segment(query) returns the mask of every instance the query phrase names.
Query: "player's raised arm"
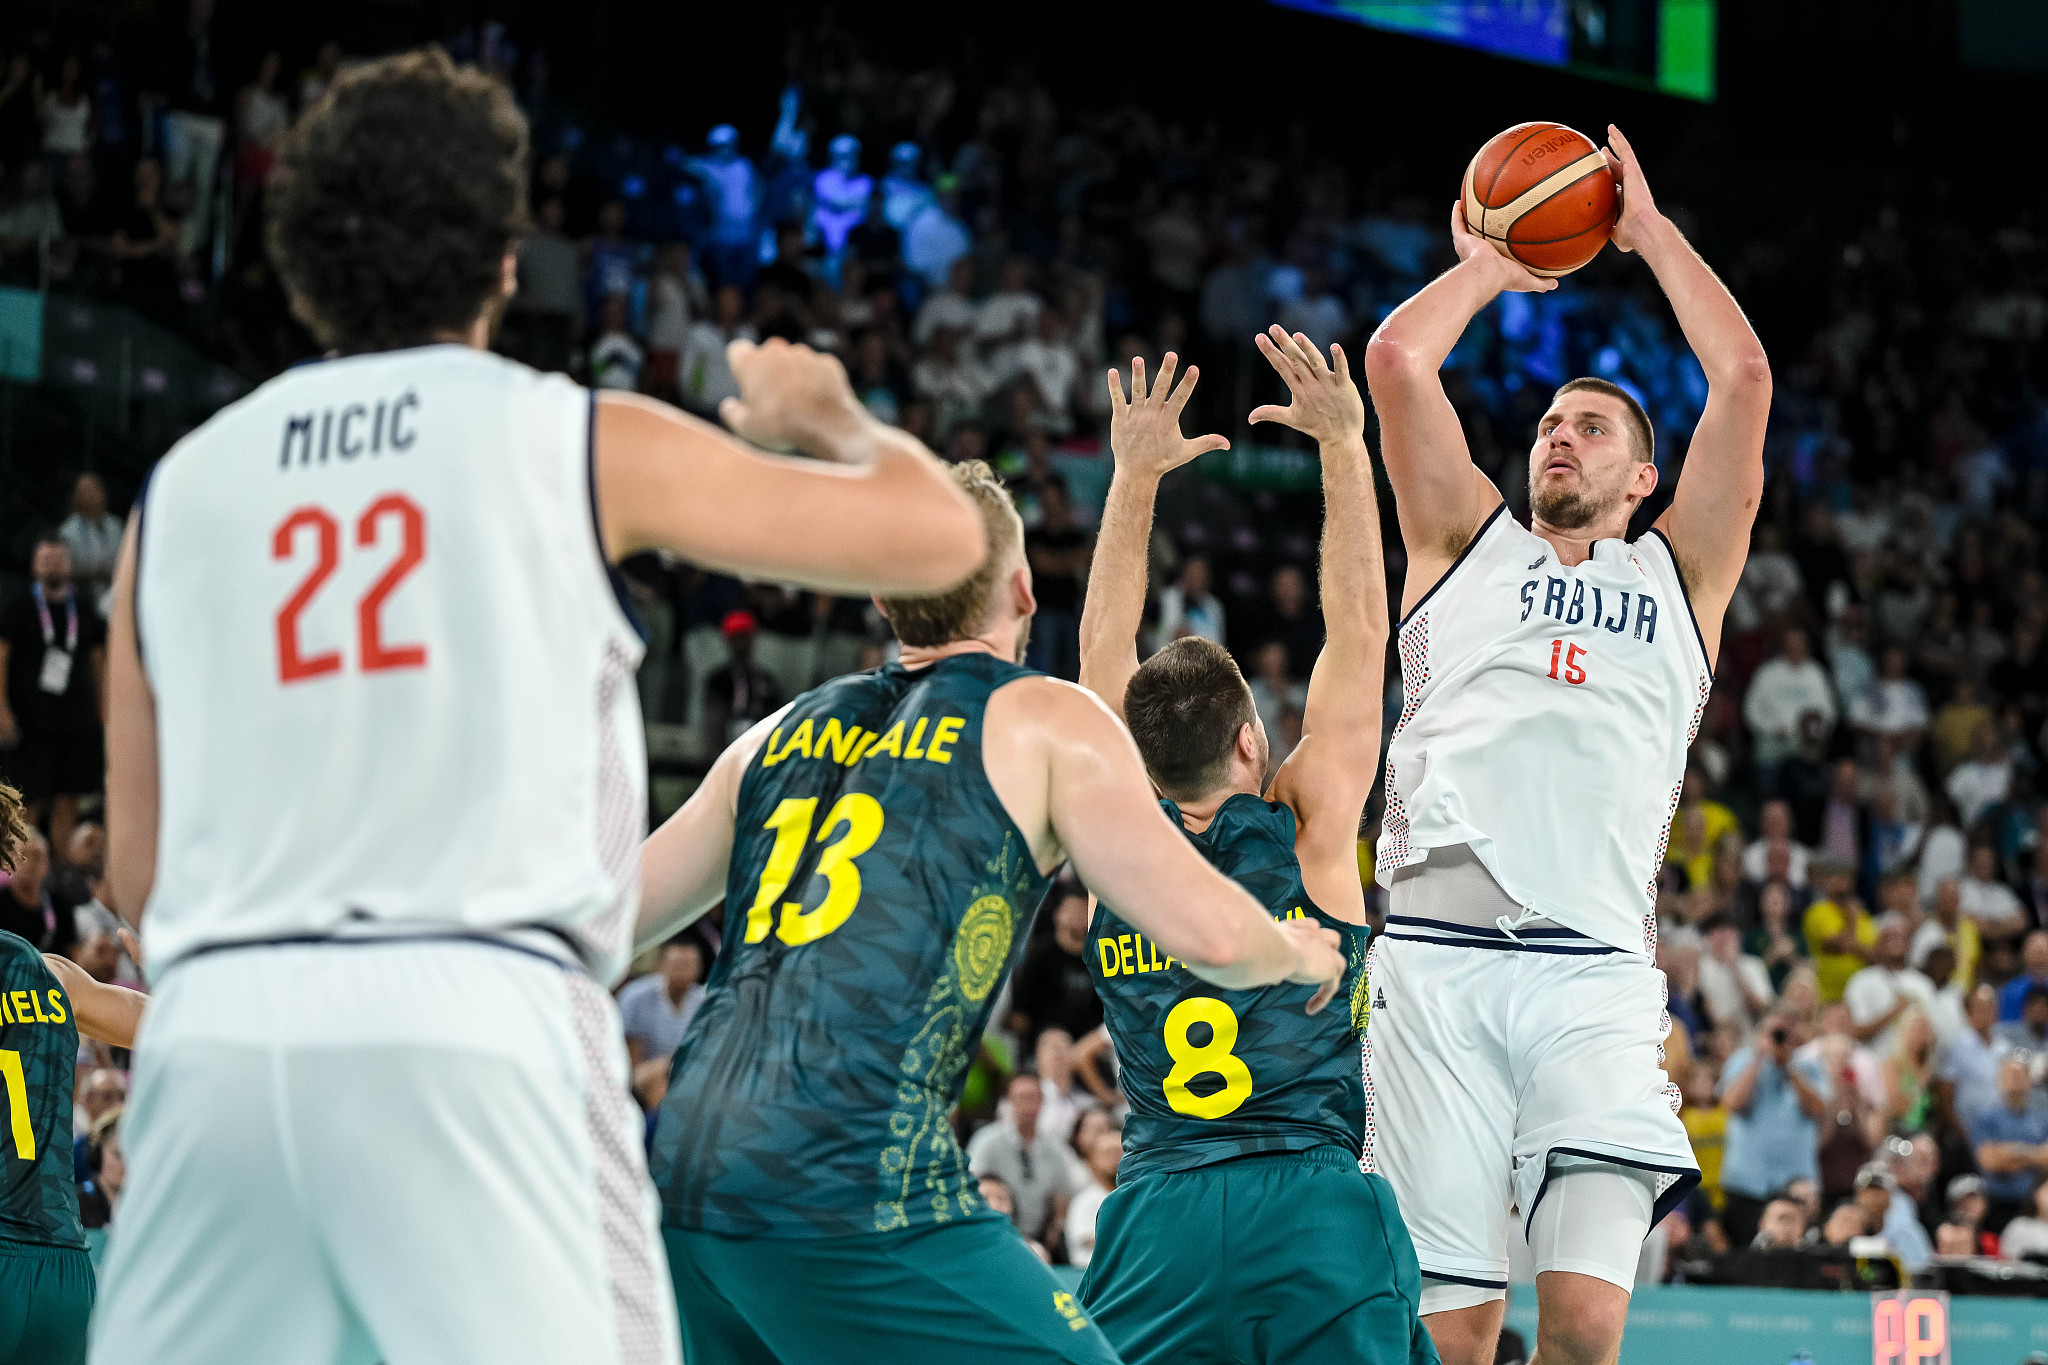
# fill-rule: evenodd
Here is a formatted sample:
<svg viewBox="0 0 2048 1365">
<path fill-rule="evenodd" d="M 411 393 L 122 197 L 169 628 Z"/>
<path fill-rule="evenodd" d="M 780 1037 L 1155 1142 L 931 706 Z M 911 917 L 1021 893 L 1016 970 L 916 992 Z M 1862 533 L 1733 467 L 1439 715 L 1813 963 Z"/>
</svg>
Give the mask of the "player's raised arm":
<svg viewBox="0 0 2048 1365">
<path fill-rule="evenodd" d="M 1248 989 L 1285 980 L 1319 986 L 1308 1012 L 1325 1005 L 1347 969 L 1334 933 L 1305 920 L 1276 923 L 1245 890 L 1213 868 L 1160 812 L 1130 734 L 1093 694 L 1041 677 L 1009 685 L 990 699 L 983 756 L 1006 806 L 1043 809 L 1057 853 L 1064 849 L 1087 887 L 1116 907 L 1120 916 L 1199 977 L 1226 989 Z M 1025 771 L 1046 785 L 1033 794 L 995 773 Z M 1004 760 L 1020 748 L 1040 757 L 1028 766 Z"/>
<path fill-rule="evenodd" d="M 1175 387 L 1176 353 L 1166 352 L 1156 381 L 1148 389 L 1143 358 L 1133 357 L 1128 401 L 1119 370 L 1107 371 L 1112 404 L 1110 440 L 1115 465 L 1090 568 L 1080 631 L 1080 682 L 1122 718 L 1125 691 L 1139 664 L 1136 644 L 1146 593 L 1150 538 L 1158 484 L 1165 474 L 1208 451 L 1229 448 L 1228 439 L 1214 434 L 1191 439 L 1181 436 L 1180 417 L 1200 376 L 1198 367 L 1190 366 Z"/>
<path fill-rule="evenodd" d="M 911 435 L 874 420 L 858 403 L 836 358 L 773 339 L 761 346 L 736 341 L 728 354 L 741 397 L 726 400 L 721 413 L 738 434 L 766 448 L 800 450 L 818 459 L 793 459 L 755 451 L 713 426 L 652 400 L 608 392 L 596 400 L 597 499 L 606 546 L 614 556 L 662 547 L 712 569 L 794 583 L 833 593 L 918 593 L 943 591 L 974 570 L 984 549 L 979 519 L 938 460 Z"/>
<path fill-rule="evenodd" d="M 791 707 L 785 706 L 759 722 L 721 754 L 687 802 L 645 840 L 641 849 L 641 904 L 635 930 L 633 951 L 636 956 L 688 927 L 720 901 L 725 894 L 734 835 L 739 785 L 748 765 Z"/>
<path fill-rule="evenodd" d="M 1619 249 L 1638 253 L 1651 266 L 1709 383 L 1708 398 L 1689 445 L 1672 504 L 1658 520 L 1675 552 L 1711 659 L 1717 653 L 1722 616 L 1746 561 L 1750 533 L 1764 485 L 1763 446 L 1773 390 L 1768 357 L 1737 301 L 1673 223 L 1658 211 L 1632 148 L 1618 129 L 1610 125 L 1610 157 L 1623 198 L 1612 241 Z"/>
<path fill-rule="evenodd" d="M 106 790 L 107 832 L 106 876 L 113 908 L 130 924 L 139 925 L 156 873 L 159 812 L 159 769 L 156 703 L 139 654 L 134 592 L 140 517 L 131 514 L 117 561 L 107 652 Z"/>
<path fill-rule="evenodd" d="M 1318 905 L 1333 916 L 1363 922 L 1364 902 L 1357 867 L 1357 827 L 1377 773 L 1388 618 L 1383 552 L 1370 455 L 1363 434 L 1364 406 L 1341 347 L 1333 345 L 1328 364 L 1307 337 L 1275 327 L 1257 339 L 1261 351 L 1286 382 L 1294 399 L 1289 407 L 1265 406 L 1252 412 L 1251 422 L 1279 422 L 1315 438 L 1319 444 L 1326 504 L 1321 559 L 1321 592 L 1327 635 L 1311 676 L 1299 743 L 1276 775 L 1270 796 L 1293 809 L 1298 825 L 1296 845 L 1305 885 Z"/>
<path fill-rule="evenodd" d="M 1386 317 L 1367 346 L 1364 369 L 1382 431 L 1382 450 L 1409 559 L 1404 597 L 1410 604 L 1433 587 L 1502 497 L 1472 462 L 1462 427 L 1442 387 L 1440 369 L 1473 318 L 1502 291 L 1541 292 L 1554 288 L 1556 281 L 1537 277 L 1496 250 L 1465 224 L 1462 205 L 1453 205 L 1451 227 L 1460 262 Z"/>
</svg>

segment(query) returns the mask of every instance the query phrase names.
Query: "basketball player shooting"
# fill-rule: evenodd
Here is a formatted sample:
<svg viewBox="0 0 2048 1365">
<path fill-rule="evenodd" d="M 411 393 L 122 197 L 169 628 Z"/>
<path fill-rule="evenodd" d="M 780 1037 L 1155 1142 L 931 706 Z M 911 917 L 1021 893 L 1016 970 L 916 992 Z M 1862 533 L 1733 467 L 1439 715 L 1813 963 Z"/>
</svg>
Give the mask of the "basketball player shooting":
<svg viewBox="0 0 2048 1365">
<path fill-rule="evenodd" d="M 1658 486 L 1650 420 L 1625 390 L 1597 378 L 1565 383 L 1540 421 L 1529 456 L 1530 530 L 1506 515 L 1501 493 L 1475 466 L 1438 372 L 1470 321 L 1501 292 L 1554 289 L 1452 217 L 1459 263 L 1388 317 L 1367 348 L 1366 368 L 1409 560 L 1399 635 L 1405 706 L 1387 758 L 1387 810 L 1377 875 L 1392 893 L 1387 933 L 1375 948 L 1365 1074 L 1377 1108 L 1364 1159 L 1394 1184 L 1425 1275 L 1422 1310 L 1446 1365 L 1491 1362 L 1504 1310 L 1509 1217 L 1521 1218 L 1534 1254 L 1539 1304 L 1537 1359 L 1548 1365 L 1599 1365 L 1616 1360 L 1640 1247 L 1648 1231 L 1699 1179 L 1659 1058 L 1665 991 L 1654 963 L 1654 888 L 1690 742 L 1708 693 L 1726 605 L 1742 568 L 1763 480 L 1761 453 L 1772 388 L 1766 355 L 1732 295 L 1657 207 L 1628 141 L 1611 126 L 1608 156 L 1623 195 L 1612 241 L 1649 263 L 1710 383 L 1670 509 L 1637 541 L 1625 540 L 1632 513 Z"/>
</svg>

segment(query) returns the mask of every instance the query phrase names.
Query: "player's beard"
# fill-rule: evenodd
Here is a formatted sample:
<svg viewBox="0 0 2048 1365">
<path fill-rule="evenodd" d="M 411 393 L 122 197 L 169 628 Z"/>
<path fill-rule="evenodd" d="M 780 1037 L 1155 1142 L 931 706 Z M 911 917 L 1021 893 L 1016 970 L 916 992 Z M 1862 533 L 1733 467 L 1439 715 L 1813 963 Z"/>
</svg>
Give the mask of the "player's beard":
<svg viewBox="0 0 2048 1365">
<path fill-rule="evenodd" d="M 1024 663 L 1027 654 L 1033 618 L 1026 615 L 1018 624 L 1013 653 L 1014 662 L 1020 665 Z"/>
<path fill-rule="evenodd" d="M 1544 524 L 1558 530 L 1573 531 L 1607 520 L 1619 504 L 1623 493 L 1619 487 L 1605 490 L 1569 489 L 1546 490 L 1539 472 L 1530 479 L 1531 511 Z"/>
</svg>

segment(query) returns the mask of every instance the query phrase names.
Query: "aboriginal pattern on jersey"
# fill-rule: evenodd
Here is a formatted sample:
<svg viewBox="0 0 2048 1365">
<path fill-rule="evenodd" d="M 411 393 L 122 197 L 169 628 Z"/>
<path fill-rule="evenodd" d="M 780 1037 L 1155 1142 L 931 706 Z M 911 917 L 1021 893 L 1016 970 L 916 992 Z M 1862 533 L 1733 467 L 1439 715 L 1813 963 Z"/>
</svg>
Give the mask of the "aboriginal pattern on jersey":
<svg viewBox="0 0 2048 1365">
<path fill-rule="evenodd" d="M 1332 1005 L 1312 1017 L 1304 1012 L 1314 988 L 1283 983 L 1255 990 L 1229 991 L 1210 985 L 1164 954 L 1106 904 L 1098 904 L 1085 952 L 1115 1047 L 1129 1110 L 1121 1175 L 1186 1170 L 1257 1153 L 1301 1151 L 1330 1145 L 1359 1153 L 1368 1111 L 1356 1049 L 1365 1026 L 1367 929 L 1326 916 L 1307 896 L 1294 848 L 1296 821 L 1290 808 L 1241 793 L 1225 802 L 1205 832 L 1182 831 L 1209 862 L 1252 894 L 1275 918 L 1310 918 L 1340 934 L 1349 962 Z M 1161 804 L 1179 827 L 1179 812 L 1169 801 Z"/>
<path fill-rule="evenodd" d="M 724 939 L 703 1003 L 677 1053 L 651 1162 L 667 1224 L 737 1235 L 839 1236 L 994 1216 L 981 1203 L 948 1119 L 1024 933 L 1050 885 L 983 773 L 981 737 L 988 696 L 1028 671 L 989 655 L 953 656 L 913 673 L 896 664 L 839 679 L 798 698 L 751 763 L 739 787 Z"/>
<path fill-rule="evenodd" d="M 0 1243 L 84 1248 L 85 1240 L 79 1217 L 73 1158 L 73 1098 L 79 1041 L 69 998 L 38 952 L 26 939 L 0 930 Z"/>
</svg>

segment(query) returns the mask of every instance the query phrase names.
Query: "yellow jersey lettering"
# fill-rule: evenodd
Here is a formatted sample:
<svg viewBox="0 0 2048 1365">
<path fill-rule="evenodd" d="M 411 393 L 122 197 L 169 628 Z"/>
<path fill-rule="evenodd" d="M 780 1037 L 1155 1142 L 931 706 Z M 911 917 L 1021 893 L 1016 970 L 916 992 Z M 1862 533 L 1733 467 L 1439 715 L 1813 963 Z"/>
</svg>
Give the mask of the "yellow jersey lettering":
<svg viewBox="0 0 2048 1365">
<path fill-rule="evenodd" d="M 884 734 L 882 739 L 866 751 L 864 757 L 878 757 L 885 753 L 901 758 L 903 753 L 904 722 L 899 720 Z"/>
<path fill-rule="evenodd" d="M 818 735 L 815 744 L 815 757 L 824 758 L 829 745 L 831 761 L 845 765 L 849 754 L 856 749 L 862 727 L 856 726 L 842 730 L 839 718 L 828 718 Z"/>
<path fill-rule="evenodd" d="M 40 997 L 33 991 L 25 993 L 29 1000 L 35 1022 L 47 1024 L 53 1022 L 43 1012 Z"/>
<path fill-rule="evenodd" d="M 1097 943 L 1102 974 L 1106 978 L 1120 974 L 1114 942 L 1108 938 L 1098 938 Z"/>
<path fill-rule="evenodd" d="M 31 1022 L 30 1008 L 28 1004 L 29 992 L 22 990 L 9 992 L 8 997 L 12 1005 L 13 1015 L 11 1022 L 18 1024 L 25 1024 Z"/>
<path fill-rule="evenodd" d="M 56 989 L 52 989 L 47 992 L 53 1014 L 52 1023 L 62 1024 L 67 1022 L 68 1016 L 63 1006 L 61 993 Z"/>
<path fill-rule="evenodd" d="M 11 1024 L 16 1022 L 9 1007 L 7 994 L 0 994 L 0 1023 Z"/>
<path fill-rule="evenodd" d="M 918 717 L 903 755 L 906 760 L 912 760 L 924 757 L 925 751 L 922 745 L 922 739 L 929 721 L 928 717 Z"/>
<path fill-rule="evenodd" d="M 1150 970 L 1156 971 L 1164 970 L 1165 964 L 1160 958 L 1156 945 L 1148 940 L 1146 945 L 1151 954 L 1152 958 Z"/>
<path fill-rule="evenodd" d="M 779 726 L 773 729 L 763 749 L 763 755 L 761 761 L 763 767 L 772 766 L 781 761 L 783 755 L 777 752 L 777 746 L 783 733 Z"/>
<path fill-rule="evenodd" d="M 806 759 L 813 756 L 812 747 L 813 723 L 810 718 L 805 718 L 798 726 L 783 749 L 781 757 L 785 759 L 800 751 Z"/>
<path fill-rule="evenodd" d="M 847 761 L 847 766 L 853 766 L 862 760 L 879 737 L 874 731 L 863 734 Z"/>
<path fill-rule="evenodd" d="M 1134 960 L 1133 934 L 1123 934 L 1116 938 L 1120 964 L 1120 971 L 1124 974 L 1131 974 L 1135 971 Z"/>
<path fill-rule="evenodd" d="M 941 764 L 949 764 L 952 757 L 950 746 L 958 740 L 965 723 L 965 717 L 949 716 L 940 719 L 935 727 L 932 739 L 926 751 L 928 761 Z"/>
</svg>

